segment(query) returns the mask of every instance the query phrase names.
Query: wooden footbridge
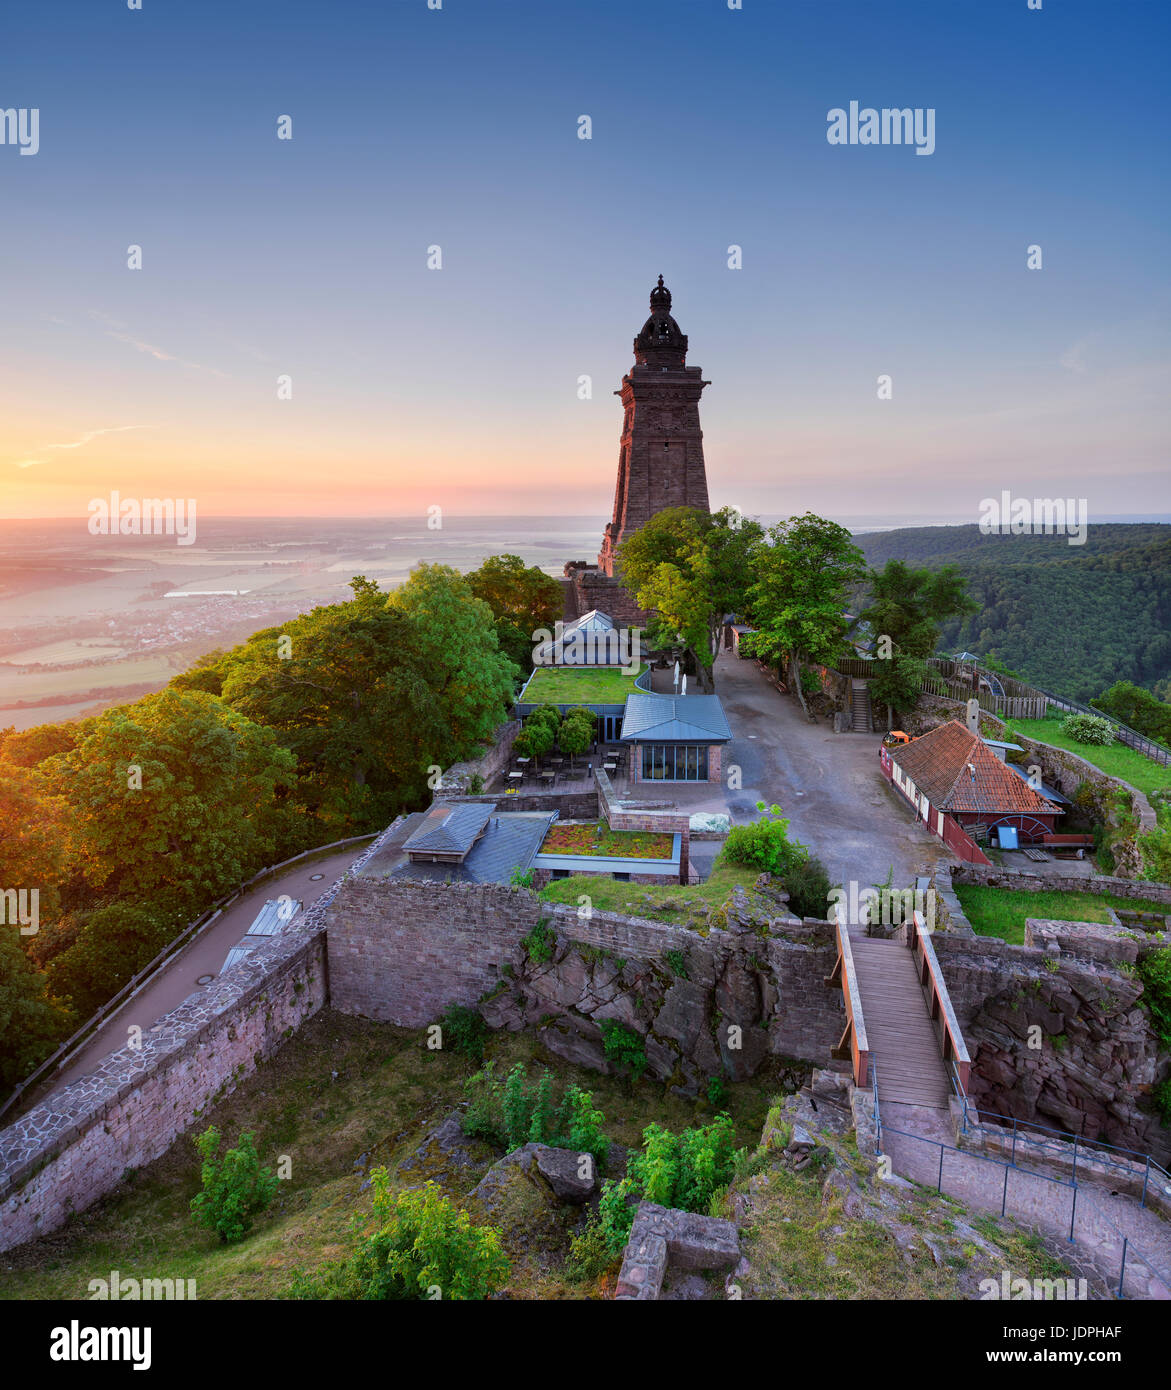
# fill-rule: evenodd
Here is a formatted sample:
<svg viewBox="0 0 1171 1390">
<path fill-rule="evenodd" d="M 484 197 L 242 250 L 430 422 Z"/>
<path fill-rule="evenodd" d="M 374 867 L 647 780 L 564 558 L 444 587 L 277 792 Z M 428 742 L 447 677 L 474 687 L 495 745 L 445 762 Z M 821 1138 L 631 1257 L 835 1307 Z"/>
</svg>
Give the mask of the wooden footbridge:
<svg viewBox="0 0 1171 1390">
<path fill-rule="evenodd" d="M 877 1092 L 880 1105 L 889 1102 L 946 1109 L 952 1089 L 949 1067 L 966 1093 L 970 1061 L 931 941 L 931 934 L 918 912 L 890 938 L 868 937 L 863 927 L 849 926 L 838 913 L 836 964 L 826 984 L 841 985 L 846 1008 L 847 1024 L 834 1056 L 852 1062 L 855 1084 L 863 1088 L 874 1085 L 873 1055 L 883 1058 L 877 1074 Z"/>
</svg>

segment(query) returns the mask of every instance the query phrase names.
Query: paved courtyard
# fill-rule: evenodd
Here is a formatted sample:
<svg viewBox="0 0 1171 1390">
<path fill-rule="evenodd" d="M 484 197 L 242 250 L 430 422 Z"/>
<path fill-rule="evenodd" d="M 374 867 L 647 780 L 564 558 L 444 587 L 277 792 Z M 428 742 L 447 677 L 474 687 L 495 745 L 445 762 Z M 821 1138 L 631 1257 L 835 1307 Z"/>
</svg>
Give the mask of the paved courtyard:
<svg viewBox="0 0 1171 1390">
<path fill-rule="evenodd" d="M 825 863 L 832 882 L 857 881 L 861 887 L 883 882 L 893 867 L 895 886 L 908 886 L 916 876 L 930 873 L 937 864 L 956 862 L 945 846 L 922 826 L 883 778 L 878 762 L 879 734 L 836 733 L 823 719 L 809 724 L 796 700 L 778 693 L 753 662 L 723 653 L 715 665 L 716 686 L 735 738 L 725 752 L 725 775 L 734 764 L 742 770 L 740 790 L 723 789 L 727 808 L 737 823 L 756 817 L 756 802 L 777 803 L 790 819 L 790 832 Z"/>
</svg>

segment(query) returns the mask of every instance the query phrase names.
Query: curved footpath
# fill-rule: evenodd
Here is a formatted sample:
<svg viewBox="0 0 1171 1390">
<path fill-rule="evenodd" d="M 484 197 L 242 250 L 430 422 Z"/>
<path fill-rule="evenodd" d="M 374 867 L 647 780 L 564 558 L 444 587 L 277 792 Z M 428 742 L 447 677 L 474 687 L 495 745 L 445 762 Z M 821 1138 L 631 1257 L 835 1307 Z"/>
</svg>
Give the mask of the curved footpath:
<svg viewBox="0 0 1171 1390">
<path fill-rule="evenodd" d="M 360 844 L 326 858 L 308 861 L 254 888 L 231 905 L 213 925 L 169 962 L 134 999 L 105 1022 L 38 1098 L 43 1099 L 92 1071 L 107 1055 L 127 1045 L 129 1027 L 138 1025 L 146 1034 L 155 1022 L 202 988 L 196 981 L 203 975 L 219 976 L 230 949 L 240 941 L 266 901 L 286 894 L 310 907 L 369 847 Z M 323 875 L 316 881 L 310 881 L 313 875 Z"/>
</svg>

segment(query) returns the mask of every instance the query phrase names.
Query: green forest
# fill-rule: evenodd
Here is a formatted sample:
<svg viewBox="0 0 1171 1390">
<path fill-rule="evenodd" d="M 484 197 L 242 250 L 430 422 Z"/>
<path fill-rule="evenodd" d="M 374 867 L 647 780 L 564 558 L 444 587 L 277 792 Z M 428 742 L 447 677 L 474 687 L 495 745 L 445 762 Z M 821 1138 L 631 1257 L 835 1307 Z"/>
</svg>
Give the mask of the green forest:
<svg viewBox="0 0 1171 1390">
<path fill-rule="evenodd" d="M 391 594 L 361 576 L 352 580 L 353 599 L 313 610 L 230 649 L 211 653 L 157 692 L 83 720 L 0 731 L 0 880 L 37 892 L 39 920 L 29 932 L 0 931 L 0 1090 L 13 1085 L 144 966 L 206 907 L 263 868 L 317 845 L 384 828 L 398 813 L 428 805 L 435 772 L 480 751 L 507 715 L 528 661 L 529 632 L 551 625 L 562 609 L 560 585 L 514 556 L 504 554 L 464 576 L 441 564 L 422 564 Z"/>
<path fill-rule="evenodd" d="M 982 534 L 976 525 L 911 528 L 854 537 L 870 565 L 880 569 L 890 558 L 933 569 L 953 563 L 968 580 L 968 594 L 980 606 L 976 612 L 942 623 L 939 650 L 950 653 L 966 650 L 995 659 L 1026 680 L 1048 690 L 1088 702 L 1122 679 L 1166 697 L 1171 676 L 1171 524 L 1106 524 L 1090 525 L 1085 545 L 1069 545 L 1065 536 Z"/>
</svg>

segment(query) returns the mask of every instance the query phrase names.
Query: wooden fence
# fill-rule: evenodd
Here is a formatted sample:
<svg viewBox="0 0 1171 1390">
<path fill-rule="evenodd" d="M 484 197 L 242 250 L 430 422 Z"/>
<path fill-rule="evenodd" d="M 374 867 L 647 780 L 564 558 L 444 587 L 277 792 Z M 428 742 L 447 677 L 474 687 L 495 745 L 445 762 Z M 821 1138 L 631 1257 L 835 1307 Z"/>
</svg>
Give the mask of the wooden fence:
<svg viewBox="0 0 1171 1390">
<path fill-rule="evenodd" d="M 981 709 L 1002 719 L 1044 719 L 1051 708 L 1068 713 L 1082 713 L 1105 719 L 1111 724 L 1118 742 L 1165 766 L 1171 765 L 1171 751 L 1102 711 L 976 664 L 959 662 L 947 657 L 927 658 L 928 669 L 923 682 L 923 690 L 928 694 L 963 702 L 973 698 L 978 699 Z M 869 658 L 846 657 L 833 664 L 845 676 L 866 679 L 875 676 L 879 663 Z"/>
</svg>

